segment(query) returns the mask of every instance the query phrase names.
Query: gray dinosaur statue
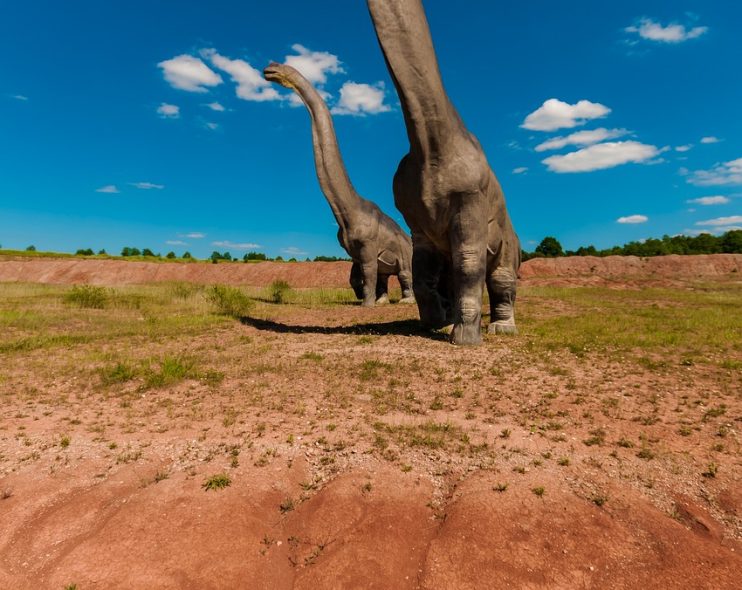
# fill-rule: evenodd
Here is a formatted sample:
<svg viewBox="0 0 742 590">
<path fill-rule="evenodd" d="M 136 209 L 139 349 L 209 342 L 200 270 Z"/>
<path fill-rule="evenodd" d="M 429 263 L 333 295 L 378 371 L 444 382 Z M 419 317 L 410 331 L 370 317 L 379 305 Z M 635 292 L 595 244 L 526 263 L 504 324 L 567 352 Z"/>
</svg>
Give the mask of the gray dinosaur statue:
<svg viewBox="0 0 742 590">
<path fill-rule="evenodd" d="M 311 116 L 313 144 L 316 170 L 320 186 L 333 212 L 338 225 L 338 241 L 353 261 L 350 277 L 351 286 L 364 307 L 388 302 L 388 279 L 390 275 L 397 275 L 402 289 L 401 303 L 414 303 L 411 266 L 412 246 L 410 238 L 395 221 L 381 211 L 376 204 L 358 195 L 350 181 L 341 156 L 330 112 L 325 102 L 313 86 L 295 69 L 287 65 L 272 63 L 263 71 L 265 79 L 295 91 L 305 104 Z"/>
<path fill-rule="evenodd" d="M 455 344 L 473 345 L 481 342 L 481 315 L 483 287 L 487 286 L 491 309 L 490 333 L 515 333 L 514 305 L 516 294 L 516 281 L 521 255 L 520 244 L 511 224 L 501 188 L 477 139 L 468 131 L 444 89 L 427 20 L 421 0 L 366 0 L 379 42 L 401 103 L 411 150 L 401 161 L 393 181 L 395 203 L 412 231 L 413 249 L 413 285 L 422 321 L 435 329 L 453 323 L 450 339 Z M 449 286 L 440 284 L 446 280 L 451 281 Z"/>
</svg>

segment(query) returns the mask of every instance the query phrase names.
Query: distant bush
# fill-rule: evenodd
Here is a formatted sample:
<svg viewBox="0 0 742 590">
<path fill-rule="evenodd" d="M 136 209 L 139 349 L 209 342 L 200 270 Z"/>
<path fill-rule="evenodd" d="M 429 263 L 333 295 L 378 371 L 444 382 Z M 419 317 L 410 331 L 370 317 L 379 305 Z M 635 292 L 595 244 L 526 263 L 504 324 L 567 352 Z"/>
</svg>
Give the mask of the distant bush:
<svg viewBox="0 0 742 590">
<path fill-rule="evenodd" d="M 315 262 L 319 261 L 324 262 L 347 261 L 350 260 L 349 258 L 332 256 L 325 256 L 319 255 L 321 256 L 315 256 L 314 260 Z"/>
<path fill-rule="evenodd" d="M 142 251 L 142 256 L 156 257 L 160 255 L 156 255 L 152 250 L 148 248 L 144 248 Z"/>
<path fill-rule="evenodd" d="M 90 248 L 86 248 L 88 249 L 78 249 L 75 254 L 77 256 L 90 256 L 94 255 L 94 251 Z"/>
<path fill-rule="evenodd" d="M 556 257 L 563 256 L 564 254 L 562 246 L 556 238 L 552 237 L 545 237 L 537 247 L 536 246 L 535 252 L 545 257 Z"/>
<path fill-rule="evenodd" d="M 33 245 L 29 245 L 26 249 L 26 251 L 33 252 L 37 251 L 36 250 L 36 247 Z"/>
<path fill-rule="evenodd" d="M 266 254 L 258 252 L 249 252 L 244 255 L 243 260 L 244 262 L 253 261 L 263 261 L 267 260 Z"/>
<path fill-rule="evenodd" d="M 66 303 L 82 308 L 101 309 L 106 307 L 109 298 L 109 294 L 107 288 L 91 285 L 80 285 L 73 288 L 63 296 Z"/>
<path fill-rule="evenodd" d="M 281 304 L 286 303 L 292 293 L 292 290 L 288 282 L 281 280 L 275 280 L 269 287 L 270 298 L 274 303 Z"/>
<path fill-rule="evenodd" d="M 142 255 L 141 251 L 137 248 L 131 247 L 124 247 L 121 252 L 121 256 L 123 257 L 136 256 L 140 256 Z"/>
<path fill-rule="evenodd" d="M 253 301 L 239 289 L 234 287 L 222 285 L 213 285 L 206 290 L 206 299 L 215 306 L 217 313 L 237 318 L 243 317 L 249 313 L 253 306 Z"/>
<path fill-rule="evenodd" d="M 213 263 L 217 263 L 222 260 L 227 261 L 232 261 L 232 255 L 228 252 L 221 253 L 217 251 L 213 251 L 210 258 Z"/>
<path fill-rule="evenodd" d="M 167 259 L 174 259 L 176 258 L 176 254 L 173 252 L 171 251 L 167 253 L 166 256 Z"/>
</svg>

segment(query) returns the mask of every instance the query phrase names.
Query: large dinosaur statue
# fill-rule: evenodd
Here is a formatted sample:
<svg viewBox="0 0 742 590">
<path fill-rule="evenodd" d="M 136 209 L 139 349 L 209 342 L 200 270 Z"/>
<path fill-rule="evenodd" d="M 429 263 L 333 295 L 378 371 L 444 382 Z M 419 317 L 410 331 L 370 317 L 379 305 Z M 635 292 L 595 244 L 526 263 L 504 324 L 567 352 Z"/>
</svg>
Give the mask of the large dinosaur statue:
<svg viewBox="0 0 742 590">
<path fill-rule="evenodd" d="M 481 313 L 483 289 L 485 282 L 490 296 L 491 318 L 489 333 L 515 333 L 514 307 L 517 271 L 520 264 L 520 245 L 509 218 L 501 188 L 478 141 L 466 128 L 444 89 L 428 24 L 421 0 L 366 0 L 381 48 L 401 102 L 411 150 L 402 160 L 394 178 L 395 203 L 412 231 L 414 292 L 423 322 L 435 328 L 454 323 L 450 341 L 456 344 L 477 344 L 481 342 Z M 447 317 L 445 292 L 451 292 L 452 318 Z M 450 275 L 450 288 L 440 285 L 441 275 Z"/>
<path fill-rule="evenodd" d="M 364 306 L 388 302 L 387 286 L 389 275 L 397 275 L 402 289 L 402 303 L 414 303 L 411 267 L 412 247 L 410 238 L 395 221 L 381 211 L 376 204 L 359 196 L 350 181 L 340 153 L 330 111 L 325 102 L 313 86 L 295 69 L 287 65 L 272 63 L 264 70 L 264 79 L 294 90 L 305 104 L 311 116 L 313 144 L 316 170 L 320 186 L 333 212 L 338 225 L 338 241 L 353 261 L 349 282 Z"/>
</svg>

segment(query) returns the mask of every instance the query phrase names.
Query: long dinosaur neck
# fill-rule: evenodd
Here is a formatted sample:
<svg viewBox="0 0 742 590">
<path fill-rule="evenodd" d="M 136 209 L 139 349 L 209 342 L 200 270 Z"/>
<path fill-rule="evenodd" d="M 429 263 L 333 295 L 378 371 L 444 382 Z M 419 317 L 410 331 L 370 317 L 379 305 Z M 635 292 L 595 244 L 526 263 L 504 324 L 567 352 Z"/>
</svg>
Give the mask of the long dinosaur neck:
<svg viewBox="0 0 742 590">
<path fill-rule="evenodd" d="M 316 170 L 320 186 L 341 228 L 346 228 L 352 214 L 358 210 L 361 200 L 350 181 L 341 156 L 330 112 L 325 102 L 313 86 L 299 72 L 294 72 L 287 80 L 306 106 L 311 116 L 313 144 Z"/>
<path fill-rule="evenodd" d="M 442 143 L 463 126 L 456 111 L 445 92 L 427 20 L 421 0 L 366 0 L 381 48 L 398 93 L 403 110 L 412 152 L 425 156 L 437 153 Z"/>
</svg>

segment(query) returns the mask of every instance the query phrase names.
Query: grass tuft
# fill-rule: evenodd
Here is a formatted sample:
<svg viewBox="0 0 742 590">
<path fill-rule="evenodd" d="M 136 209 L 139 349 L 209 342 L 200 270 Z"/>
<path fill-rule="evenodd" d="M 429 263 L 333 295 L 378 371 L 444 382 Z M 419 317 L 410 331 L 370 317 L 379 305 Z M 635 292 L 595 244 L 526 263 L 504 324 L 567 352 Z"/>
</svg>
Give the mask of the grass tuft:
<svg viewBox="0 0 742 590">
<path fill-rule="evenodd" d="M 103 287 L 90 285 L 76 285 L 64 295 L 64 299 L 65 303 L 82 308 L 97 309 L 103 309 L 109 304 L 109 290 Z"/>
<path fill-rule="evenodd" d="M 218 314 L 238 318 L 248 315 L 254 305 L 253 301 L 238 288 L 224 285 L 213 285 L 206 290 L 206 299 L 215 307 Z"/>
<path fill-rule="evenodd" d="M 223 489 L 231 485 L 231 479 L 226 473 L 219 474 L 213 475 L 207 478 L 202 485 L 202 488 L 206 491 L 214 491 L 218 490 Z"/>
</svg>

